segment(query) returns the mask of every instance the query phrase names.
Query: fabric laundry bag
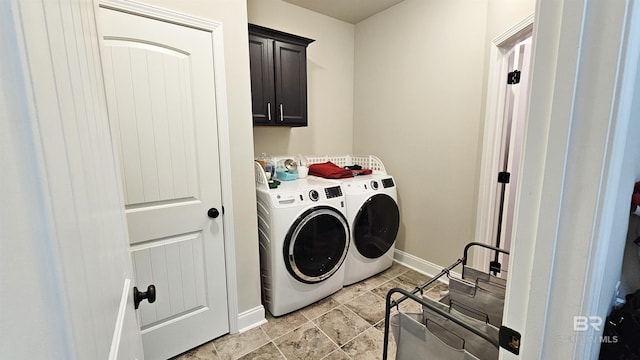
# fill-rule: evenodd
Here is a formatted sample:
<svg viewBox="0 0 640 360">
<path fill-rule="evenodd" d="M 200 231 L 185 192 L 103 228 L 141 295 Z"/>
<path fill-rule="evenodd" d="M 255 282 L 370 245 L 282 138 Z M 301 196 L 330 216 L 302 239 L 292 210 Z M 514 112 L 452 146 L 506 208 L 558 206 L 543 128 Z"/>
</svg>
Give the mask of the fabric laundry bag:
<svg viewBox="0 0 640 360">
<path fill-rule="evenodd" d="M 459 338 L 454 334 L 450 334 L 449 337 L 454 338 L 460 344 L 456 346 L 451 346 L 436 335 L 431 331 L 432 323 L 428 322 L 429 327 L 425 325 L 425 321 L 422 314 L 414 314 L 401 312 L 392 316 L 390 323 L 393 334 L 396 341 L 396 360 L 413 360 L 418 359 L 441 360 L 478 360 L 478 358 L 464 350 L 464 340 Z"/>
<path fill-rule="evenodd" d="M 443 316 L 430 309 L 429 307 L 423 306 L 423 319 L 426 324 L 433 322 L 440 326 L 438 328 L 434 326 L 428 326 L 431 332 L 439 338 L 447 343 L 451 346 L 456 346 L 451 334 L 454 334 L 457 339 L 463 339 L 464 343 L 464 350 L 481 360 L 491 360 L 498 359 L 498 348 L 493 344 L 469 330 L 453 322 L 450 318 L 451 316 L 482 333 L 492 339 L 494 339 L 497 344 L 499 332 L 498 328 L 484 321 L 467 315 L 467 313 L 460 311 L 460 307 L 454 306 L 447 306 L 446 304 L 424 297 L 423 300 L 434 308 L 448 313 L 449 317 Z"/>
<path fill-rule="evenodd" d="M 470 281 L 451 276 L 449 278 L 449 305 L 456 304 L 462 308 L 472 310 L 468 315 L 480 320 L 485 320 L 489 323 L 497 327 L 501 327 L 503 314 L 506 288 L 498 282 L 487 279 L 478 278 L 474 281 Z M 480 316 L 475 316 L 475 314 L 480 314 Z"/>
<path fill-rule="evenodd" d="M 463 269 L 462 278 L 468 281 L 473 282 L 480 282 L 492 284 L 506 289 L 506 279 L 504 278 L 497 277 L 485 272 L 468 266 L 464 266 Z"/>
</svg>

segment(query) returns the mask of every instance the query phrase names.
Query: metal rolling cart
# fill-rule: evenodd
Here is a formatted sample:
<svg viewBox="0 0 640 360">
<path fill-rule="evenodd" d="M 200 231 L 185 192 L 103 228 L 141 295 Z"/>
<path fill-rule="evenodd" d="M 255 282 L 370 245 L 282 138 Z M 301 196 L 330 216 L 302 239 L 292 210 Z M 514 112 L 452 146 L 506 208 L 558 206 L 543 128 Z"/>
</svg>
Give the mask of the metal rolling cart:
<svg viewBox="0 0 640 360">
<path fill-rule="evenodd" d="M 449 272 L 461 264 L 463 268 L 461 279 L 455 279 L 456 282 L 463 281 L 474 293 L 473 283 L 478 284 L 478 276 L 482 277 L 482 281 L 489 286 L 503 286 L 502 291 L 506 290 L 506 281 L 502 279 L 466 266 L 467 262 L 469 249 L 476 246 L 494 251 L 496 260 L 499 254 L 509 255 L 508 251 L 482 243 L 472 242 L 465 246 L 463 256 L 431 279 L 411 291 L 399 288 L 394 288 L 387 292 L 386 299 L 384 333 L 383 360 L 387 360 L 389 349 L 389 334 L 393 322 L 403 321 L 415 330 L 404 330 L 406 338 L 414 342 L 400 341 L 401 324 L 394 323 L 394 336 L 398 345 L 397 359 L 406 359 L 418 357 L 428 359 L 430 350 L 425 352 L 423 348 L 423 341 L 431 347 L 439 347 L 448 351 L 453 351 L 451 345 L 439 345 L 447 342 L 440 336 L 448 337 L 462 344 L 461 350 L 455 348 L 455 354 L 461 359 L 484 359 L 497 358 L 498 348 L 502 346 L 514 353 L 519 353 L 519 334 L 501 325 L 504 300 L 504 292 L 502 292 L 502 303 L 495 313 L 499 312 L 499 316 L 494 315 L 492 320 L 483 312 L 475 312 L 483 317 L 478 317 L 471 313 L 453 310 L 453 300 L 446 297 L 439 302 L 424 298 L 422 294 L 424 290 L 444 276 L 448 276 L 450 280 L 450 292 L 448 296 L 452 295 L 452 278 Z M 399 305 L 406 300 L 411 300 L 421 305 L 424 314 L 406 314 L 401 311 Z M 480 357 L 472 353 L 461 354 L 466 351 L 465 347 L 482 342 L 484 347 L 489 348 L 490 356 L 480 350 Z M 478 306 L 484 307 L 483 298 L 474 299 L 470 294 L 463 294 L 465 305 L 474 305 L 469 300 L 478 301 Z M 457 333 L 444 329 L 444 325 L 456 327 L 460 329 Z M 491 261 L 490 272 L 496 273 L 496 261 Z M 394 306 L 398 311 L 392 320 L 391 311 Z M 394 294 L 401 294 L 400 298 L 393 300 Z M 414 320 L 404 320 L 413 315 Z M 422 342 L 414 347 L 416 341 Z M 431 331 L 432 327 L 438 331 Z M 416 328 L 418 334 L 416 338 Z M 477 319 L 486 319 L 481 321 Z M 480 323 L 484 322 L 485 326 Z"/>
</svg>

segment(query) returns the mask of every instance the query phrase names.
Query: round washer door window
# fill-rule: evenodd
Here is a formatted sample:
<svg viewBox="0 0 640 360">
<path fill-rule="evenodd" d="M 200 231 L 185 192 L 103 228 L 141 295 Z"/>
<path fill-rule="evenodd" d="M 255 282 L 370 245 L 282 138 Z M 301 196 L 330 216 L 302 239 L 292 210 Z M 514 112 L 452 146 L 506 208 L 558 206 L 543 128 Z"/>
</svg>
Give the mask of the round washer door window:
<svg viewBox="0 0 640 360">
<path fill-rule="evenodd" d="M 399 228 L 400 220 L 399 210 L 396 201 L 388 195 L 384 194 L 376 194 L 366 200 L 357 213 L 354 222 L 354 231 L 353 242 L 358 252 L 365 257 L 372 259 L 378 258 L 383 255 L 390 249 L 394 242 Z"/>
<path fill-rule="evenodd" d="M 297 218 L 287 234 L 284 244 L 284 257 L 286 266 L 290 274 L 299 281 L 306 283 L 315 283 L 320 282 L 330 277 L 340 268 L 347 254 L 349 243 L 349 228 L 345 217 L 339 212 L 329 206 L 319 206 L 309 209 Z"/>
</svg>

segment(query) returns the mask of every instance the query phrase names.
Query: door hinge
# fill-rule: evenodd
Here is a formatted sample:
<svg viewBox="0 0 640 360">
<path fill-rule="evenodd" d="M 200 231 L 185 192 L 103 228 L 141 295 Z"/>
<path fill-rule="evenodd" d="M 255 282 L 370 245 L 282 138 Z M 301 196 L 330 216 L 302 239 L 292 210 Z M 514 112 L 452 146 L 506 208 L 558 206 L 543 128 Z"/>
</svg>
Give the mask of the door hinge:
<svg viewBox="0 0 640 360">
<path fill-rule="evenodd" d="M 498 177 L 498 183 L 502 183 L 507 184 L 510 182 L 510 173 L 505 171 L 503 172 L 499 172 Z"/>
<path fill-rule="evenodd" d="M 521 346 L 521 334 L 513 329 L 508 328 L 502 325 L 499 330 L 499 346 L 519 356 L 519 350 Z"/>
<path fill-rule="evenodd" d="M 515 70 L 513 71 L 508 73 L 507 80 L 507 84 L 518 84 L 520 81 L 521 73 L 519 70 Z"/>
</svg>

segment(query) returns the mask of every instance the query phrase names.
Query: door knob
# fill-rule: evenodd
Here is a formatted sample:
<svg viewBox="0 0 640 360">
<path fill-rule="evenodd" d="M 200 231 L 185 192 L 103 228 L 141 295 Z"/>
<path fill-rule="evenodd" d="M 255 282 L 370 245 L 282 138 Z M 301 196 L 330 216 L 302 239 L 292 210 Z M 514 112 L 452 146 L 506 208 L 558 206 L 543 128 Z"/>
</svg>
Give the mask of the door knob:
<svg viewBox="0 0 640 360">
<path fill-rule="evenodd" d="M 215 208 L 210 208 L 207 213 L 210 218 L 217 218 L 219 216 L 220 212 Z"/>
<path fill-rule="evenodd" d="M 148 302 L 151 303 L 155 302 L 156 298 L 156 293 L 155 286 L 153 285 L 149 285 L 146 292 L 140 292 L 137 287 L 134 287 L 133 297 L 134 299 L 134 305 L 135 309 L 138 309 L 139 305 L 142 300 L 147 299 Z"/>
</svg>

